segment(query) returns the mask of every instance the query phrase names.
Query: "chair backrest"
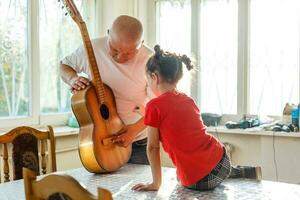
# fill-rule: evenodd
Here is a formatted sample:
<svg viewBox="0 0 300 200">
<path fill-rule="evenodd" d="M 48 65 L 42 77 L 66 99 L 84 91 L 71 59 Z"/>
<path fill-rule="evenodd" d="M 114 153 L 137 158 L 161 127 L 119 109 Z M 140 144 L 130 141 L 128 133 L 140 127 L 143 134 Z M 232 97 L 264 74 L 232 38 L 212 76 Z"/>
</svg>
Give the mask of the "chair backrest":
<svg viewBox="0 0 300 200">
<path fill-rule="evenodd" d="M 48 199 L 54 195 L 59 194 L 63 194 L 63 199 L 78 200 L 112 200 L 112 196 L 111 192 L 103 188 L 98 188 L 98 198 L 85 189 L 79 182 L 72 177 L 67 175 L 50 174 L 44 177 L 38 181 L 36 180 L 36 176 L 34 172 L 26 168 L 23 168 L 24 185 L 25 193 L 26 200 L 41 200 Z"/>
<path fill-rule="evenodd" d="M 11 180 L 17 180 L 23 178 L 22 173 L 22 168 L 25 167 L 35 171 L 37 175 L 47 173 L 47 164 L 49 168 L 48 172 L 52 172 L 56 171 L 56 163 L 55 146 L 54 133 L 52 127 L 48 126 L 48 131 L 40 131 L 31 127 L 22 126 L 13 129 L 7 133 L 0 136 L 0 144 L 2 144 L 3 169 L 4 177 L 4 182 L 7 182 Z M 13 174 L 12 178 L 10 175 L 10 168 Z M 0 175 L 0 183 L 1 181 L 1 173 Z M 10 161 L 9 158 L 11 158 L 11 162 Z M 11 163 L 11 168 L 9 165 Z"/>
</svg>

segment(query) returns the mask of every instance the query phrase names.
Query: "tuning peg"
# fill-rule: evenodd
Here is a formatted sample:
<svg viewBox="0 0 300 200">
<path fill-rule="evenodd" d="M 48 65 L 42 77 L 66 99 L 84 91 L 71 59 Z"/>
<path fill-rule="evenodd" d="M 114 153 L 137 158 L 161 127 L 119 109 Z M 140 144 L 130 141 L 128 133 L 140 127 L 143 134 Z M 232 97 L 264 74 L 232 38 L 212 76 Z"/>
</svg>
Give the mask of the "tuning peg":
<svg viewBox="0 0 300 200">
<path fill-rule="evenodd" d="M 60 7 L 63 9 L 64 9 L 64 6 Z"/>
<path fill-rule="evenodd" d="M 65 16 L 69 15 L 67 14 L 69 13 L 65 13 Z"/>
</svg>

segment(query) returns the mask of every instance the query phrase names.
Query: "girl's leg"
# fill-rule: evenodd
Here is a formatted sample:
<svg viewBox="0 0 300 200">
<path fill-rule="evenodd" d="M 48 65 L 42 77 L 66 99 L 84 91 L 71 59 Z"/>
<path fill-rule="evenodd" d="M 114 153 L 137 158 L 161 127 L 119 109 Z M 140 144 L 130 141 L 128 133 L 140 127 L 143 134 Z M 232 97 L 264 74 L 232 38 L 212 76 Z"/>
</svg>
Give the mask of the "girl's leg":
<svg viewBox="0 0 300 200">
<path fill-rule="evenodd" d="M 229 178 L 248 178 L 252 179 L 261 180 L 262 176 L 261 167 L 257 166 L 258 167 L 248 166 L 232 166 L 230 176 L 229 174 Z"/>
<path fill-rule="evenodd" d="M 188 187 L 189 189 L 200 190 L 209 190 L 213 189 L 219 185 L 229 176 L 231 169 L 231 165 L 230 160 L 224 148 L 224 152 L 223 157 L 216 167 L 212 170 L 210 174 L 209 174 L 205 177 L 193 185 Z"/>
<path fill-rule="evenodd" d="M 262 176 L 261 169 L 261 167 L 243 166 L 232 166 L 231 171 L 229 178 L 249 178 L 259 180 L 261 180 Z M 226 142 L 222 144 L 224 145 L 224 146 L 230 159 L 232 158 L 231 155 L 233 150 L 233 146 L 229 143 Z"/>
</svg>

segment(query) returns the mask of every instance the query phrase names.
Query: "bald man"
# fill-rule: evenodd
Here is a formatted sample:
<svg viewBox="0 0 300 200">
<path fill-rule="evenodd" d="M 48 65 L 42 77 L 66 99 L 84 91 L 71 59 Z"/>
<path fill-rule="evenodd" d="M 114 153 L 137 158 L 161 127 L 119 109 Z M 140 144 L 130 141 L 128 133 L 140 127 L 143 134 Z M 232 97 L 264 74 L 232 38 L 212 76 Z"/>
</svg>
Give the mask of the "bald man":
<svg viewBox="0 0 300 200">
<path fill-rule="evenodd" d="M 150 49 L 144 45 L 142 39 L 143 31 L 142 24 L 135 18 L 128 16 L 122 15 L 115 20 L 108 32 L 108 36 L 92 40 L 93 47 L 98 66 L 103 82 L 109 86 L 113 91 L 116 101 L 117 110 L 120 117 L 126 125 L 126 131 L 120 135 L 116 141 L 117 144 L 125 147 L 132 144 L 132 154 L 129 162 L 137 164 L 149 164 L 146 153 L 147 137 L 145 127 L 143 123 L 143 119 L 135 110 L 136 106 L 145 105 L 148 99 L 147 91 L 151 91 L 146 88 L 145 66 L 148 59 L 152 53 Z M 81 46 L 71 54 L 62 60 L 60 70 L 62 79 L 70 86 L 72 93 L 76 92 L 83 89 L 90 84 L 90 72 L 87 58 L 83 47 Z M 78 74 L 82 72 L 88 74 L 88 79 Z"/>
</svg>

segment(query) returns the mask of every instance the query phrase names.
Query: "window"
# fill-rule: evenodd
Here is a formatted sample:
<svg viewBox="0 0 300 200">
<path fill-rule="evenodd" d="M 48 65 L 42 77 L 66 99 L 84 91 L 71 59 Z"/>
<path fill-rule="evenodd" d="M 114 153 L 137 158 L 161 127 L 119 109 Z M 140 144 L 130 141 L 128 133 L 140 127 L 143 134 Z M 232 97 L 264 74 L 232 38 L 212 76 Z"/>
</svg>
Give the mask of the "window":
<svg viewBox="0 0 300 200">
<path fill-rule="evenodd" d="M 209 0 L 205 0 L 201 2 L 200 22 L 199 20 L 200 32 L 200 63 L 199 61 L 200 69 L 200 99 L 202 112 L 207 112 L 233 114 L 237 114 L 237 34 L 237 10 L 237 0 L 217 0 L 213 1 Z"/>
<path fill-rule="evenodd" d="M 8 0 L 6 1 L 0 1 L 0 11 L 1 15 L 0 22 L 0 120 L 1 126 L 9 126 L 21 124 L 40 124 L 42 115 L 44 121 L 51 112 L 51 119 L 60 113 L 70 112 L 70 93 L 67 87 L 61 80 L 59 74 L 59 60 L 83 44 L 78 27 L 69 16 L 64 16 L 66 11 L 61 10 L 62 5 L 55 0 L 41 0 L 37 1 L 31 0 Z M 89 27 L 89 31 L 92 37 L 94 28 L 90 20 L 94 20 L 95 0 L 74 0 L 81 14 Z M 51 124 L 57 124 L 57 122 L 53 123 L 51 120 Z M 19 120 L 21 116 L 23 120 Z"/>
<path fill-rule="evenodd" d="M 58 66 L 61 59 L 73 51 L 82 44 L 82 42 L 79 30 L 77 26 L 70 17 L 65 17 L 63 10 L 59 9 L 57 1 L 40 0 L 40 25 L 39 29 L 40 35 L 40 92 L 41 96 L 40 103 L 42 113 L 49 113 L 66 112 L 70 111 L 70 98 L 71 94 L 68 90 L 67 86 L 61 79 L 59 75 L 59 70 Z M 87 14 L 87 6 L 86 1 L 76 0 L 75 2 L 80 13 L 86 18 Z"/>
<path fill-rule="evenodd" d="M 250 114 L 260 114 L 281 115 L 284 106 L 286 102 L 299 102 L 299 91 L 300 41 L 300 1 L 298 0 L 251 0 L 250 17 L 250 66 Z"/>
<path fill-rule="evenodd" d="M 191 11 L 191 0 L 185 1 L 175 1 L 171 2 L 165 1 L 159 1 L 156 3 L 157 17 L 157 22 L 156 28 L 157 32 L 156 37 L 158 42 L 163 50 L 180 54 L 185 54 L 190 56 L 191 48 Z M 190 94 L 190 75 L 188 71 L 184 67 L 184 75 L 179 84 L 179 90 L 186 92 L 188 94 Z"/>
<path fill-rule="evenodd" d="M 1 15 L 0 22 L 0 91 L 0 118 L 22 116 L 28 116 L 30 113 L 30 90 L 29 83 L 30 77 L 28 51 L 28 22 L 27 24 L 28 16 L 28 8 L 27 1 L 0 1 L 0 11 Z"/>
<path fill-rule="evenodd" d="M 240 116 L 247 114 L 281 116 L 285 103 L 289 102 L 298 103 L 300 95 L 300 11 L 300 0 L 189 0 L 161 0 L 156 2 L 156 41 L 166 48 L 179 52 L 192 52 L 197 54 L 196 64 L 199 69 L 197 74 L 198 82 L 198 88 L 193 96 L 197 97 L 202 112 L 210 112 L 234 116 Z M 186 91 L 190 85 L 185 86 Z"/>
</svg>

